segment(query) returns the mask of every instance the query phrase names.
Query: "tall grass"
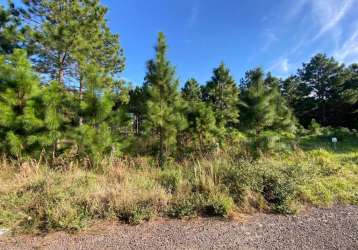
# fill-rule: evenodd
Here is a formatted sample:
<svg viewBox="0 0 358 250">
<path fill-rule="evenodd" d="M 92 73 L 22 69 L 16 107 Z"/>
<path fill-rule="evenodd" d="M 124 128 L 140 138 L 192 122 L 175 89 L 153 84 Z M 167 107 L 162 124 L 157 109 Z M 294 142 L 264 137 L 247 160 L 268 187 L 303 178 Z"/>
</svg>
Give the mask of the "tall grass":
<svg viewBox="0 0 358 250">
<path fill-rule="evenodd" d="M 112 158 L 104 159 L 98 169 L 89 170 L 77 162 L 65 162 L 65 168 L 51 168 L 44 162 L 31 161 L 12 162 L 3 157 L 0 168 L 0 227 L 10 228 L 14 233 L 40 233 L 59 230 L 76 231 L 87 226 L 97 219 L 115 219 L 134 224 L 159 216 L 166 216 L 178 218 L 185 218 L 203 215 L 230 217 L 233 213 L 259 211 L 281 213 L 294 213 L 307 204 L 318 206 L 329 206 L 335 203 L 358 204 L 358 161 L 357 138 L 343 140 L 336 150 L 332 148 L 327 138 L 311 136 L 303 138 L 302 150 L 296 147 L 295 151 L 264 154 L 256 159 L 219 152 L 210 156 L 195 159 L 169 163 L 162 169 L 158 168 L 154 160 L 149 157 L 126 158 L 120 159 Z"/>
</svg>

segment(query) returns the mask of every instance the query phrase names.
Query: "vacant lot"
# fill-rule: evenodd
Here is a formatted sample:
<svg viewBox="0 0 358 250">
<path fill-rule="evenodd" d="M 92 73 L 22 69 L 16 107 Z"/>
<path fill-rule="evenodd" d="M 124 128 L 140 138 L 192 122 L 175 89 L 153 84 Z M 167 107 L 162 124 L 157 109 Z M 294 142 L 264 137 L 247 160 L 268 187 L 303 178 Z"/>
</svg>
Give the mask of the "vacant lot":
<svg viewBox="0 0 358 250">
<path fill-rule="evenodd" d="M 306 204 L 328 208 L 335 204 L 358 205 L 358 196 L 357 137 L 345 137 L 336 150 L 332 149 L 328 137 L 307 137 L 302 140 L 300 148 L 290 151 L 271 152 L 269 156 L 264 154 L 255 159 L 231 157 L 222 153 L 214 157 L 191 161 L 173 162 L 164 168 L 157 168 L 148 158 L 114 159 L 103 162 L 103 169 L 89 170 L 70 162 L 59 169 L 52 168 L 40 162 L 31 162 L 15 163 L 4 160 L 0 169 L 0 227 L 9 229 L 16 234 L 50 233 L 57 231 L 75 232 L 84 229 L 99 220 L 120 220 L 134 225 L 160 217 L 167 218 L 189 218 L 205 216 L 228 218 L 243 214 L 264 213 L 294 214 L 305 208 Z"/>
</svg>

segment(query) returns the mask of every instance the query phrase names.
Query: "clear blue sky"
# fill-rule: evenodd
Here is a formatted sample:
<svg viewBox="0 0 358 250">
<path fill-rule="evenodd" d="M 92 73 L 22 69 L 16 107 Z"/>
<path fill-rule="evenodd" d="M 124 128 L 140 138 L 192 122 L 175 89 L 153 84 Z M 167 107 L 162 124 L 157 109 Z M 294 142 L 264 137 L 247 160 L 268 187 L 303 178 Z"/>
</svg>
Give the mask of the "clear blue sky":
<svg viewBox="0 0 358 250">
<path fill-rule="evenodd" d="M 102 0 L 103 4 L 109 8 L 107 18 L 112 31 L 119 34 L 121 38 L 121 44 L 125 51 L 126 59 L 126 68 L 122 75 L 136 84 L 142 84 L 145 72 L 145 62 L 154 55 L 153 47 L 156 41 L 157 33 L 162 30 L 166 35 L 169 45 L 169 57 L 177 69 L 177 74 L 182 83 L 190 77 L 196 77 L 202 84 L 209 79 L 213 68 L 222 61 L 227 64 L 237 81 L 243 76 L 245 71 L 257 66 L 261 66 L 268 71 L 272 71 L 275 75 L 284 77 L 296 71 L 299 66 L 317 52 L 323 52 L 336 57 L 339 61 L 347 63 L 358 62 L 358 0 L 203 0 Z"/>
</svg>

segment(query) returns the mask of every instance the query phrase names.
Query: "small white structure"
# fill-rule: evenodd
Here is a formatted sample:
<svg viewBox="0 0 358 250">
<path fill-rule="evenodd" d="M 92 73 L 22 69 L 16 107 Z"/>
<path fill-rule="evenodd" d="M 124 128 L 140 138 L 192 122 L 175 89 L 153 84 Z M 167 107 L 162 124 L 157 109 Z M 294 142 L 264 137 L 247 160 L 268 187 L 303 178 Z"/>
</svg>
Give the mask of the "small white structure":
<svg viewBox="0 0 358 250">
<path fill-rule="evenodd" d="M 332 142 L 334 149 L 336 149 L 336 145 L 338 141 L 338 140 L 336 137 L 332 137 Z"/>
</svg>

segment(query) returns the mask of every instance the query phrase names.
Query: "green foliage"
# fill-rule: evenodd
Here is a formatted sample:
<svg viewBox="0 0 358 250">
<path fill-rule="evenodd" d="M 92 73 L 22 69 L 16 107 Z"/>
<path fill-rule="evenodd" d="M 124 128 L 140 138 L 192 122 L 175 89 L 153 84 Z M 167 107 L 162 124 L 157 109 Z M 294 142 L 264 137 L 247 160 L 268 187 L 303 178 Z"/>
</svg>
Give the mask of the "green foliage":
<svg viewBox="0 0 358 250">
<path fill-rule="evenodd" d="M 234 204 L 233 199 L 229 196 L 225 194 L 221 193 L 212 193 L 208 198 L 204 208 L 205 214 L 213 216 L 227 216 L 232 210 L 234 206 Z"/>
<path fill-rule="evenodd" d="M 92 165 L 97 165 L 98 162 L 110 153 L 114 156 L 119 156 L 125 143 L 120 130 L 128 126 L 128 117 L 124 110 L 126 103 L 127 92 L 122 89 L 116 89 L 118 93 L 114 93 L 114 89 L 104 86 L 103 82 L 113 80 L 105 75 L 98 73 L 99 69 L 93 66 L 87 68 L 87 74 L 82 80 L 84 85 L 87 86 L 87 90 L 81 97 L 79 111 L 79 126 L 73 130 L 72 135 L 76 142 L 79 156 L 88 158 Z"/>
<path fill-rule="evenodd" d="M 167 167 L 161 171 L 159 178 L 159 180 L 162 186 L 166 188 L 170 193 L 172 193 L 176 192 L 182 180 L 182 173 L 180 169 L 178 168 L 173 168 Z"/>
<path fill-rule="evenodd" d="M 316 135 L 320 135 L 321 133 L 321 127 L 319 123 L 316 123 L 318 122 L 314 119 L 312 119 L 309 127 L 307 128 L 310 130 L 311 134 Z"/>
<path fill-rule="evenodd" d="M 199 198 L 194 195 L 193 195 L 189 197 L 176 197 L 172 202 L 167 212 L 168 215 L 173 218 L 177 218 L 181 219 L 195 217 L 197 216 L 198 204 L 198 199 Z"/>
<path fill-rule="evenodd" d="M 323 54 L 316 54 L 309 62 L 304 64 L 298 71 L 296 75 L 285 80 L 282 86 L 286 97 L 292 106 L 297 117 L 302 125 L 307 127 L 312 119 L 325 126 L 340 126 L 356 128 L 357 120 L 358 116 L 355 114 L 357 95 L 357 71 L 354 64 L 349 67 L 346 67 L 338 62 L 333 58 L 329 58 Z"/>
<path fill-rule="evenodd" d="M 242 121 L 242 125 L 247 129 L 251 129 L 255 130 L 256 135 L 260 134 L 264 130 L 272 126 L 275 119 L 275 106 L 271 105 L 274 97 L 272 91 L 265 85 L 263 72 L 260 68 L 247 72 L 246 75 L 241 95 L 242 105 L 241 104 Z"/>
<path fill-rule="evenodd" d="M 188 123 L 188 128 L 184 131 L 186 134 L 186 139 L 192 143 L 194 149 L 203 152 L 210 150 L 216 143 L 220 131 L 216 123 L 215 113 L 210 106 L 201 100 L 202 94 L 201 89 L 198 83 L 194 79 L 190 79 L 185 85 L 182 91 L 182 95 L 184 99 L 187 103 L 186 112 L 185 112 Z"/>
<path fill-rule="evenodd" d="M 42 137 L 41 133 L 44 129 L 45 125 L 41 112 L 40 89 L 41 91 L 39 80 L 32 70 L 30 62 L 27 59 L 26 53 L 21 50 L 15 50 L 13 54 L 6 56 L 0 56 L 0 79 L 1 83 L 0 96 L 0 107 L 2 111 L 0 115 L 0 134 L 2 142 L 2 150 L 18 157 L 24 156 L 28 153 L 34 150 L 41 150 L 40 145 L 45 143 L 50 138 Z"/>
<path fill-rule="evenodd" d="M 186 127 L 186 121 L 183 113 L 184 107 L 184 103 L 178 90 L 178 81 L 175 77 L 175 71 L 166 57 L 167 49 L 165 38 L 163 33 L 159 33 L 157 46 L 156 47 L 156 56 L 154 60 L 150 60 L 147 64 L 146 89 L 148 98 L 146 102 L 147 107 L 145 116 L 146 122 L 145 126 L 148 133 L 155 134 L 159 136 L 159 161 L 161 166 L 163 166 L 166 159 L 171 153 L 173 146 L 175 146 L 177 133 Z"/>
<path fill-rule="evenodd" d="M 221 170 L 222 182 L 227 188 L 231 196 L 238 205 L 244 203 L 245 198 L 247 190 L 254 185 L 254 178 L 255 170 L 248 162 L 242 161 L 237 163 L 237 165 L 229 165 Z"/>
<path fill-rule="evenodd" d="M 241 98 L 242 102 L 241 106 L 242 120 L 242 127 L 249 131 L 254 131 L 256 136 L 259 136 L 264 130 L 274 130 L 282 132 L 289 132 L 294 133 L 296 130 L 296 121 L 293 115 L 285 100 L 281 95 L 278 79 L 274 78 L 269 74 L 265 80 L 263 70 L 259 68 L 248 72 L 247 71 L 243 84 Z"/>
<path fill-rule="evenodd" d="M 97 128 L 93 127 L 89 125 L 83 125 L 77 128 L 74 132 L 74 139 L 76 140 L 78 149 L 77 149 L 79 157 L 82 159 L 88 159 L 92 165 L 96 166 L 103 158 L 103 156 L 111 152 L 112 150 L 112 143 L 110 129 L 104 122 Z"/>
<path fill-rule="evenodd" d="M 182 90 L 182 96 L 186 101 L 191 102 L 197 102 L 201 101 L 202 97 L 202 90 L 200 87 L 198 82 L 193 78 L 190 78 L 185 84 Z"/>
<path fill-rule="evenodd" d="M 188 119 L 190 124 L 188 129 L 196 146 L 195 147 L 200 149 L 201 153 L 210 150 L 213 146 L 215 147 L 221 132 L 222 132 L 216 125 L 215 113 L 213 112 L 211 108 L 201 101 L 200 103 L 193 104 L 192 109 L 192 113 L 187 116 L 192 119 Z"/>
<path fill-rule="evenodd" d="M 52 170 L 33 161 L 27 162 L 17 169 L 8 162 L 3 161 L 0 170 L 0 226 L 12 229 L 16 232 L 44 232 L 62 230 L 71 231 L 78 230 L 86 226 L 92 221 L 99 218 L 118 219 L 134 224 L 165 214 L 175 218 L 190 218 L 198 215 L 219 216 L 226 216 L 236 209 L 243 212 L 251 212 L 256 210 L 286 214 L 295 212 L 307 203 L 325 207 L 336 203 L 357 204 L 358 185 L 357 154 L 358 137 L 352 137 L 352 131 L 346 131 L 340 150 L 334 151 L 325 137 L 308 136 L 304 138 L 303 151 L 298 150 L 293 153 L 287 153 L 259 158 L 255 160 L 233 158 L 226 155 L 184 163 L 178 168 L 159 169 L 150 167 L 152 159 L 138 159 L 134 162 L 130 159 L 118 162 L 118 159 L 101 163 L 109 166 L 105 172 L 85 170 L 73 167 L 69 170 Z M 74 162 L 67 162 L 68 165 L 74 166 Z"/>
<path fill-rule="evenodd" d="M 274 212 L 283 213 L 285 214 L 294 213 L 295 211 L 291 204 L 297 192 L 297 186 L 295 182 L 297 178 L 291 176 L 287 173 L 283 172 L 266 172 L 263 176 L 262 187 L 261 191 L 266 201 L 267 201 Z"/>
<path fill-rule="evenodd" d="M 148 61 L 144 85 L 131 90 L 118 74 L 124 70 L 124 58 L 118 36 L 111 33 L 105 19 L 107 9 L 97 0 L 44 0 L 23 1 L 23 9 L 17 9 L 11 3 L 8 9 L 0 8 L 0 151 L 4 156 L 0 170 L 0 225 L 24 232 L 47 232 L 53 230 L 79 230 L 96 218 L 120 219 L 132 224 L 138 224 L 155 216 L 165 214 L 177 218 L 186 218 L 198 215 L 227 216 L 234 210 L 250 211 L 256 209 L 285 214 L 295 213 L 305 202 L 324 207 L 339 202 L 358 205 L 358 135 L 356 130 L 358 122 L 358 66 L 354 64 L 347 67 L 322 54 L 316 55 L 294 75 L 282 81 L 264 72 L 259 68 L 248 71 L 243 79 L 240 92 L 229 70 L 223 63 L 213 70 L 213 76 L 203 88 L 193 77 L 187 81 L 180 92 L 175 70 L 167 58 L 167 46 L 163 32 L 159 33 L 154 59 Z M 331 142 L 331 137 L 339 138 L 335 148 Z M 132 157 L 122 157 L 125 152 L 130 152 Z M 27 53 L 31 55 L 32 63 L 28 60 Z M 156 168 L 158 157 L 161 168 Z M 27 52 L 16 47 L 25 47 Z"/>
<path fill-rule="evenodd" d="M 0 54 L 11 54 L 15 48 L 20 48 L 20 42 L 24 42 L 24 35 L 26 28 L 20 28 L 21 25 L 20 14 L 19 10 L 15 8 L 14 4 L 10 2 L 8 10 L 1 5 L 0 6 Z"/>
<path fill-rule="evenodd" d="M 54 230 L 66 230 L 71 231 L 78 230 L 84 227 L 88 218 L 86 212 L 80 208 L 79 204 L 75 202 L 78 193 L 90 187 L 94 181 L 93 176 L 76 176 L 71 182 L 66 184 L 64 178 L 60 176 L 49 179 L 44 175 L 20 186 L 16 193 L 11 192 L 4 197 L 4 201 L 1 205 L 4 210 L 13 209 L 17 210 L 18 214 L 15 219 L 17 224 L 15 230 L 25 232 L 46 232 Z"/>
<path fill-rule="evenodd" d="M 291 133 L 295 133 L 297 129 L 296 126 L 297 122 L 295 117 L 285 98 L 283 96 L 280 89 L 280 84 L 279 79 L 274 77 L 269 73 L 265 80 L 265 85 L 268 86 L 273 96 L 271 105 L 275 107 L 275 118 L 272 125 L 272 130 L 283 132 L 283 131 Z"/>
<path fill-rule="evenodd" d="M 233 127 L 238 123 L 239 113 L 237 106 L 239 102 L 239 91 L 234 80 L 229 71 L 222 62 L 218 67 L 213 70 L 213 75 L 210 81 L 205 85 L 203 93 L 203 97 L 204 101 L 211 105 L 215 113 L 217 125 L 219 127 Z"/>
<path fill-rule="evenodd" d="M 128 223 L 132 225 L 137 225 L 143 222 L 144 221 L 149 221 L 152 217 L 153 215 L 151 209 L 147 208 L 146 208 L 134 207 L 136 208 L 131 208 L 127 210 L 122 211 L 118 214 L 118 218 L 123 220 Z"/>
<path fill-rule="evenodd" d="M 146 94 L 143 87 L 137 87 L 133 90 L 130 90 L 129 93 L 130 99 L 128 105 L 128 112 L 134 115 L 134 123 L 133 125 L 136 135 L 138 135 L 141 133 L 139 132 L 143 130 L 143 121 L 145 113 L 146 107 L 146 105 L 144 101 L 142 101 L 146 99 L 145 93 Z"/>
<path fill-rule="evenodd" d="M 106 23 L 105 16 L 107 9 L 101 5 L 99 0 L 91 0 L 87 1 L 79 0 L 74 1 L 58 0 L 51 0 L 47 1 L 24 1 L 25 22 L 32 28 L 29 39 L 33 42 L 32 46 L 36 58 L 35 62 L 37 70 L 56 80 L 62 84 L 69 82 L 74 78 L 78 80 L 81 84 L 82 79 L 85 75 L 88 65 L 93 65 L 97 68 L 98 72 L 114 74 L 123 70 L 124 64 L 123 52 L 119 45 L 118 36 L 111 33 Z M 35 19 L 39 21 L 35 24 L 31 21 Z M 86 87 L 81 85 L 81 88 Z"/>
</svg>

